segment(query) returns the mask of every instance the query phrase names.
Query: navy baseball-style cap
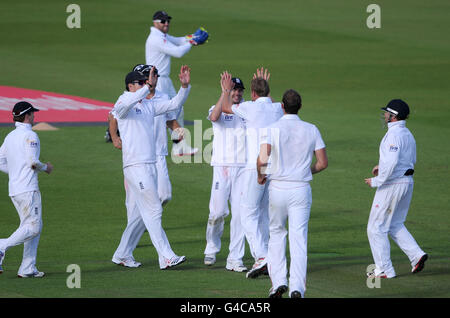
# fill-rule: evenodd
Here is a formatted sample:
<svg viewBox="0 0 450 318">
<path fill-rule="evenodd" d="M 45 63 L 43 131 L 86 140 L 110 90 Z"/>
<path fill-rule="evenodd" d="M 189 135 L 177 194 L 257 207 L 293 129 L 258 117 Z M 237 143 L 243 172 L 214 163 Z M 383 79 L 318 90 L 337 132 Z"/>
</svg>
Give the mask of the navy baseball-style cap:
<svg viewBox="0 0 450 318">
<path fill-rule="evenodd" d="M 38 112 L 39 110 L 33 107 L 30 103 L 25 101 L 22 101 L 15 104 L 12 112 L 14 117 L 18 117 L 28 113 L 34 112 Z"/>
<path fill-rule="evenodd" d="M 393 99 L 388 103 L 386 107 L 382 107 L 381 109 L 385 111 L 395 115 L 396 116 L 398 120 L 403 120 L 407 118 L 410 112 L 410 111 L 409 107 L 407 103 L 400 99 Z"/>
<path fill-rule="evenodd" d="M 232 82 L 234 83 L 234 89 L 245 89 L 244 85 L 241 79 L 237 77 L 233 77 L 235 78 L 232 78 Z"/>
<path fill-rule="evenodd" d="M 142 73 L 138 71 L 133 71 L 129 73 L 128 73 L 125 79 L 125 83 L 126 85 L 131 83 L 135 81 L 146 80 L 147 80 L 147 77 Z"/>
<path fill-rule="evenodd" d="M 147 77 L 149 77 L 150 72 L 153 66 L 154 65 L 138 64 L 133 68 L 133 71 L 137 71 L 142 73 Z M 155 68 L 155 74 L 158 76 L 156 77 L 160 77 L 160 76 L 156 67 Z"/>
<path fill-rule="evenodd" d="M 172 18 L 172 17 L 168 15 L 165 11 L 158 11 L 156 12 L 155 12 L 153 16 L 153 20 L 171 20 Z"/>
</svg>

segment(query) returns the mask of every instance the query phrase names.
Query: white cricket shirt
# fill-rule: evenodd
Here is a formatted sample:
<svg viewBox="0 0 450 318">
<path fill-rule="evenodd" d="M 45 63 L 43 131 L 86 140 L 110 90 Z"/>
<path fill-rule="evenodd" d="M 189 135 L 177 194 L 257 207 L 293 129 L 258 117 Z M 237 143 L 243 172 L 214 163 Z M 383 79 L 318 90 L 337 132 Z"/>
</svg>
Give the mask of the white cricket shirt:
<svg viewBox="0 0 450 318">
<path fill-rule="evenodd" d="M 154 27 L 150 27 L 150 33 L 146 41 L 145 50 L 146 64 L 155 66 L 157 68 L 159 76 L 170 76 L 171 58 L 172 57 L 180 58 L 190 50 L 192 46 L 185 37 L 174 37 L 164 33 Z"/>
<path fill-rule="evenodd" d="M 38 182 L 38 171 L 43 171 L 47 169 L 47 166 L 39 161 L 40 149 L 40 142 L 37 134 L 31 128 L 31 124 L 15 122 L 16 129 L 9 133 L 6 137 L 0 149 L 0 170 L 9 174 L 9 196 L 15 196 L 26 192 L 39 191 Z M 33 170 L 31 165 L 36 165 L 37 169 Z"/>
<path fill-rule="evenodd" d="M 238 104 L 232 105 L 232 110 L 234 114 L 245 120 L 246 128 L 246 155 L 247 161 L 246 168 L 252 169 L 256 169 L 256 162 L 259 152 L 260 130 L 270 125 L 275 122 L 283 116 L 283 111 L 280 103 L 273 103 L 270 97 L 260 97 L 254 101 L 248 101 Z"/>
<path fill-rule="evenodd" d="M 177 110 L 187 99 L 191 86 L 184 88 L 181 87 L 178 93 L 174 98 L 169 100 L 148 99 L 144 98 L 150 93 L 147 85 L 135 92 L 131 92 L 125 91 L 118 99 L 111 112 L 117 120 L 122 144 L 123 167 L 145 163 L 156 163 L 156 149 L 154 133 L 154 117 L 168 112 Z"/>
<path fill-rule="evenodd" d="M 405 173 L 408 169 L 413 169 L 416 162 L 416 143 L 412 134 L 406 126 L 406 120 L 388 123 L 388 130 L 380 144 L 379 151 L 380 156 L 379 161 L 379 167 L 378 176 L 371 178 L 371 187 L 378 187 L 384 184 L 390 183 L 403 177 Z M 404 181 L 412 181 L 412 178 L 408 177 Z"/>
<path fill-rule="evenodd" d="M 213 132 L 214 136 L 213 141 L 213 145 L 211 161 L 211 166 L 246 166 L 245 133 L 245 120 L 233 114 L 222 113 L 220 117 L 216 122 L 212 121 Z M 210 116 L 215 106 L 212 106 L 209 110 L 208 120 L 210 120 Z"/>
<path fill-rule="evenodd" d="M 271 144 L 271 149 L 270 164 L 268 172 L 270 173 L 269 180 L 296 182 L 309 182 L 312 178 L 311 165 L 314 151 L 325 148 L 325 146 L 320 133 L 316 126 L 301 120 L 298 115 L 286 114 L 282 118 L 265 129 L 262 134 L 261 139 L 261 144 Z"/>
<path fill-rule="evenodd" d="M 168 121 L 175 120 L 177 113 L 175 111 L 162 114 L 154 117 L 154 125 L 155 147 L 155 151 L 157 156 L 168 156 L 168 147 L 167 126 L 166 122 Z M 154 96 L 152 99 L 161 101 L 165 100 L 169 100 L 169 96 L 157 90 Z"/>
</svg>

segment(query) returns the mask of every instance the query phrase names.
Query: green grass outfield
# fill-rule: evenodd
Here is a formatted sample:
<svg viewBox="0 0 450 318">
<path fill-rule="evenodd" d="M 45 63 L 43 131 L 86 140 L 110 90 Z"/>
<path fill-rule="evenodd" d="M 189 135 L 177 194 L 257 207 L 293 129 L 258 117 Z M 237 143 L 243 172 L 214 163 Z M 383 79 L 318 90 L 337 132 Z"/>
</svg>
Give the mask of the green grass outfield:
<svg viewBox="0 0 450 318">
<path fill-rule="evenodd" d="M 114 102 L 123 90 L 123 78 L 131 67 L 144 61 L 144 46 L 153 12 L 163 7 L 173 17 L 170 34 L 182 36 L 202 25 L 212 34 L 208 44 L 193 49 L 181 59 L 172 59 L 172 77 L 177 84 L 175 75 L 182 63 L 192 67 L 192 90 L 185 107 L 185 120 L 203 120 L 203 130 L 211 126 L 204 117 L 220 95 L 219 73 L 226 69 L 243 79 L 247 87 L 255 68 L 262 66 L 270 68 L 272 96 L 278 100 L 286 89 L 293 88 L 301 92 L 304 104 L 300 117 L 319 126 L 327 147 L 330 167 L 312 180 L 313 202 L 309 227 L 307 297 L 450 297 L 449 209 L 450 57 L 449 1 L 376 1 L 381 7 L 382 29 L 367 29 L 366 22 L 368 1 L 351 0 L 343 1 L 144 1 L 76 1 L 81 7 L 81 30 L 66 28 L 66 7 L 71 1 L 7 1 L 0 4 L 0 84 L 55 92 Z M 173 187 L 173 201 L 164 209 L 163 224 L 175 253 L 188 257 L 186 264 L 169 271 L 158 270 L 156 253 L 146 233 L 133 255 L 144 265 L 136 270 L 115 266 L 110 260 L 126 223 L 121 154 L 103 140 L 105 127 L 64 127 L 57 131 L 40 132 L 42 161 L 51 161 L 55 167 L 53 174 L 40 176 L 44 225 L 38 252 L 38 267 L 48 275 L 43 279 L 20 280 L 15 277 L 21 260 L 22 247 L 10 248 L 4 263 L 5 272 L 0 276 L 0 297 L 267 297 L 271 279 L 246 280 L 244 274 L 227 272 L 224 268 L 229 238 L 228 217 L 223 238 L 223 247 L 216 264 L 208 268 L 202 265 L 212 168 L 206 163 L 174 164 L 169 159 L 169 170 Z M 366 226 L 374 191 L 363 183 L 378 159 L 378 145 L 384 133 L 379 122 L 380 108 L 393 98 L 404 98 L 413 109 L 408 124 L 416 138 L 418 153 L 414 194 L 406 225 L 421 246 L 430 256 L 423 273 L 411 276 L 408 258 L 393 243 L 392 259 L 398 275 L 397 279 L 383 280 L 379 290 L 366 287 L 365 269 L 373 262 L 366 234 Z M 0 237 L 8 237 L 20 222 L 7 192 L 7 175 L 0 176 Z M 78 264 L 81 268 L 81 289 L 66 288 L 68 264 Z M 1 141 L 12 128 L 1 127 Z M 253 265 L 247 249 L 245 265 Z M 245 99 L 251 98 L 247 89 Z"/>
</svg>

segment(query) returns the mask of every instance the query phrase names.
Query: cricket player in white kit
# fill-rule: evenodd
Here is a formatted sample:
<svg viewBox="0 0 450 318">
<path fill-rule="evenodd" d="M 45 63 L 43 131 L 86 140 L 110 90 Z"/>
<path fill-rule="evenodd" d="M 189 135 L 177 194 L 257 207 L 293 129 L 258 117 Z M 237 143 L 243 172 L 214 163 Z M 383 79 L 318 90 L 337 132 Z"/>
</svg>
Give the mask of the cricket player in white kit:
<svg viewBox="0 0 450 318">
<path fill-rule="evenodd" d="M 166 94 L 171 98 L 175 97 L 176 92 L 170 78 L 171 61 L 171 57 L 180 58 L 190 51 L 193 45 L 198 45 L 190 36 L 175 37 L 168 34 L 171 17 L 164 11 L 157 11 L 153 16 L 153 25 L 150 29 L 150 33 L 146 41 L 145 50 L 146 64 L 153 65 L 158 69 L 160 77 L 156 89 Z M 196 148 L 192 148 L 186 144 L 183 139 L 178 143 L 174 143 L 172 149 L 173 155 L 190 155 L 194 154 L 199 150 Z M 183 106 L 177 112 L 176 118 L 182 127 L 184 127 L 184 110 Z"/>
<path fill-rule="evenodd" d="M 231 74 L 224 72 L 222 76 L 222 85 L 227 91 L 227 96 L 224 97 L 222 104 L 222 111 L 230 114 L 234 114 L 245 120 L 246 126 L 246 157 L 247 163 L 242 176 L 244 180 L 243 188 L 246 190 L 241 199 L 241 216 L 242 224 L 246 238 L 249 243 L 251 252 L 255 260 L 253 267 L 246 275 L 247 278 L 255 278 L 267 272 L 267 260 L 266 260 L 269 236 L 268 203 L 268 197 L 267 184 L 258 184 L 257 179 L 256 160 L 258 156 L 259 146 L 260 130 L 275 122 L 283 116 L 281 104 L 272 102 L 268 81 L 270 74 L 262 68 L 257 70 L 251 83 L 251 101 L 244 102 L 239 104 L 233 104 L 231 97 L 231 90 L 234 84 L 231 80 Z"/>
<path fill-rule="evenodd" d="M 154 131 L 154 117 L 178 109 L 187 99 L 190 89 L 190 69 L 186 66 L 182 66 L 179 77 L 182 85 L 178 93 L 173 99 L 167 100 L 150 99 L 146 98 L 156 85 L 157 77 L 153 67 L 148 79 L 142 73 L 134 71 L 129 73 L 126 78 L 127 91 L 120 96 L 113 109 L 112 113 L 117 120 L 120 133 L 121 132 L 124 175 L 129 199 L 133 204 L 128 206 L 128 224 L 122 236 L 121 242 L 113 258 L 113 262 L 119 264 L 123 262 L 128 263 L 134 261 L 133 259 L 120 259 L 116 257 L 119 250 L 125 249 L 130 237 L 130 232 L 134 231 L 141 220 L 144 224 L 159 255 L 159 264 L 161 269 L 173 267 L 185 261 L 185 257 L 176 255 L 172 250 L 161 223 L 162 207 L 157 188 L 156 159 Z"/>
<path fill-rule="evenodd" d="M 7 173 L 9 176 L 9 195 L 20 217 L 20 227 L 8 238 L 4 239 L 0 239 L 0 275 L 3 271 L 2 263 L 7 250 L 12 247 L 17 245 L 24 244 L 23 258 L 22 263 L 18 271 L 18 277 L 22 278 L 33 277 L 44 277 L 44 272 L 40 272 L 36 267 L 36 259 L 41 230 L 42 230 L 42 212 L 41 195 L 38 184 L 38 172 L 43 171 L 50 174 L 54 167 L 50 163 L 44 164 L 39 161 L 40 149 L 40 142 L 36 133 L 31 129 L 34 122 L 34 112 L 40 111 L 33 107 L 30 103 L 22 101 L 16 104 L 13 109 L 13 119 L 17 128 L 7 135 L 0 149 L 0 171 Z"/>
<path fill-rule="evenodd" d="M 167 128 L 177 132 L 178 134 L 178 139 L 173 142 L 177 142 L 184 137 L 184 129 L 179 124 L 176 119 L 176 111 L 172 111 L 161 115 L 155 116 L 154 121 L 154 131 L 156 150 L 155 149 L 157 161 L 156 164 L 157 175 L 158 193 L 163 206 L 171 200 L 172 196 L 172 190 L 167 167 L 166 156 L 168 155 L 167 138 Z M 110 112 L 108 118 L 110 135 L 114 146 L 118 149 L 122 150 L 122 142 L 118 133 L 117 121 Z M 170 99 L 168 95 L 156 90 L 155 90 L 146 97 L 148 99 L 152 98 L 155 100 L 166 100 Z M 153 65 L 138 64 L 133 69 L 133 71 L 141 71 L 147 78 Z M 156 67 L 154 72 L 158 74 Z M 127 197 L 127 202 L 129 201 Z"/>
<path fill-rule="evenodd" d="M 258 172 L 258 183 L 265 184 L 267 179 L 270 178 L 269 193 L 269 203 L 270 235 L 268 251 L 268 269 L 272 284 L 269 294 L 270 298 L 281 298 L 282 294 L 288 290 L 286 251 L 286 237 L 289 232 L 289 245 L 291 260 L 289 271 L 289 286 L 291 298 L 303 298 L 306 288 L 307 256 L 307 241 L 308 225 L 312 200 L 311 188 L 309 183 L 312 179 L 312 174 L 322 171 L 329 165 L 324 144 L 320 133 L 316 126 L 301 120 L 297 114 L 301 106 L 301 97 L 295 90 L 288 90 L 283 94 L 282 105 L 285 114 L 280 120 L 269 126 L 262 136 L 257 166 Z M 317 161 L 312 165 L 312 159 L 315 154 Z M 289 224 L 289 231 L 285 230 L 287 220 Z"/>
<path fill-rule="evenodd" d="M 409 106 L 402 100 L 394 99 L 383 108 L 385 121 L 389 129 L 380 143 L 379 151 L 380 156 L 378 165 L 373 168 L 372 173 L 376 177 L 365 179 L 365 183 L 373 188 L 377 188 L 373 202 L 367 227 L 367 233 L 375 265 L 374 272 L 368 273 L 368 277 L 392 278 L 397 276 L 390 258 L 390 248 L 388 234 L 408 257 L 412 266 L 412 273 L 420 272 L 423 268 L 428 256 L 419 246 L 404 225 L 412 197 L 414 181 L 413 180 L 414 166 L 416 162 L 416 145 L 414 137 L 406 126 L 406 120 L 409 114 Z"/>
<path fill-rule="evenodd" d="M 218 102 L 210 108 L 207 119 L 211 121 L 214 134 L 211 163 L 213 167 L 213 179 L 209 206 L 210 212 L 207 223 L 205 256 L 204 261 L 205 265 L 213 265 L 216 261 L 216 254 L 221 250 L 221 239 L 224 228 L 224 219 L 229 213 L 228 203 L 230 203 L 232 215 L 230 223 L 230 236 L 229 253 L 227 259 L 226 269 L 231 271 L 242 272 L 248 271 L 242 260 L 245 253 L 245 236 L 241 224 L 240 203 L 243 181 L 242 176 L 246 164 L 245 151 L 245 121 L 241 118 L 232 114 L 223 113 L 221 107 L 225 92 L 223 92 Z M 240 103 L 244 101 L 242 97 L 245 88 L 240 78 L 232 78 L 234 86 L 231 94 L 233 103 Z"/>
</svg>

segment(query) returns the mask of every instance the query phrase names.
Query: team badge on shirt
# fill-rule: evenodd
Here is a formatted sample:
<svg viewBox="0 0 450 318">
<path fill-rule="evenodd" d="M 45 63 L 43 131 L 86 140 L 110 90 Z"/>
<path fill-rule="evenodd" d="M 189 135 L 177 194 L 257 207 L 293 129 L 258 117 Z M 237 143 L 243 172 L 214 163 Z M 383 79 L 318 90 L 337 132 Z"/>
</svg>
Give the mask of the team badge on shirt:
<svg viewBox="0 0 450 318">
<path fill-rule="evenodd" d="M 390 152 L 394 152 L 398 151 L 398 146 L 392 145 L 391 144 L 389 150 Z"/>
<path fill-rule="evenodd" d="M 29 140 L 28 142 L 29 142 L 30 147 L 36 148 L 40 145 L 39 144 L 38 142 L 33 140 Z"/>
</svg>

